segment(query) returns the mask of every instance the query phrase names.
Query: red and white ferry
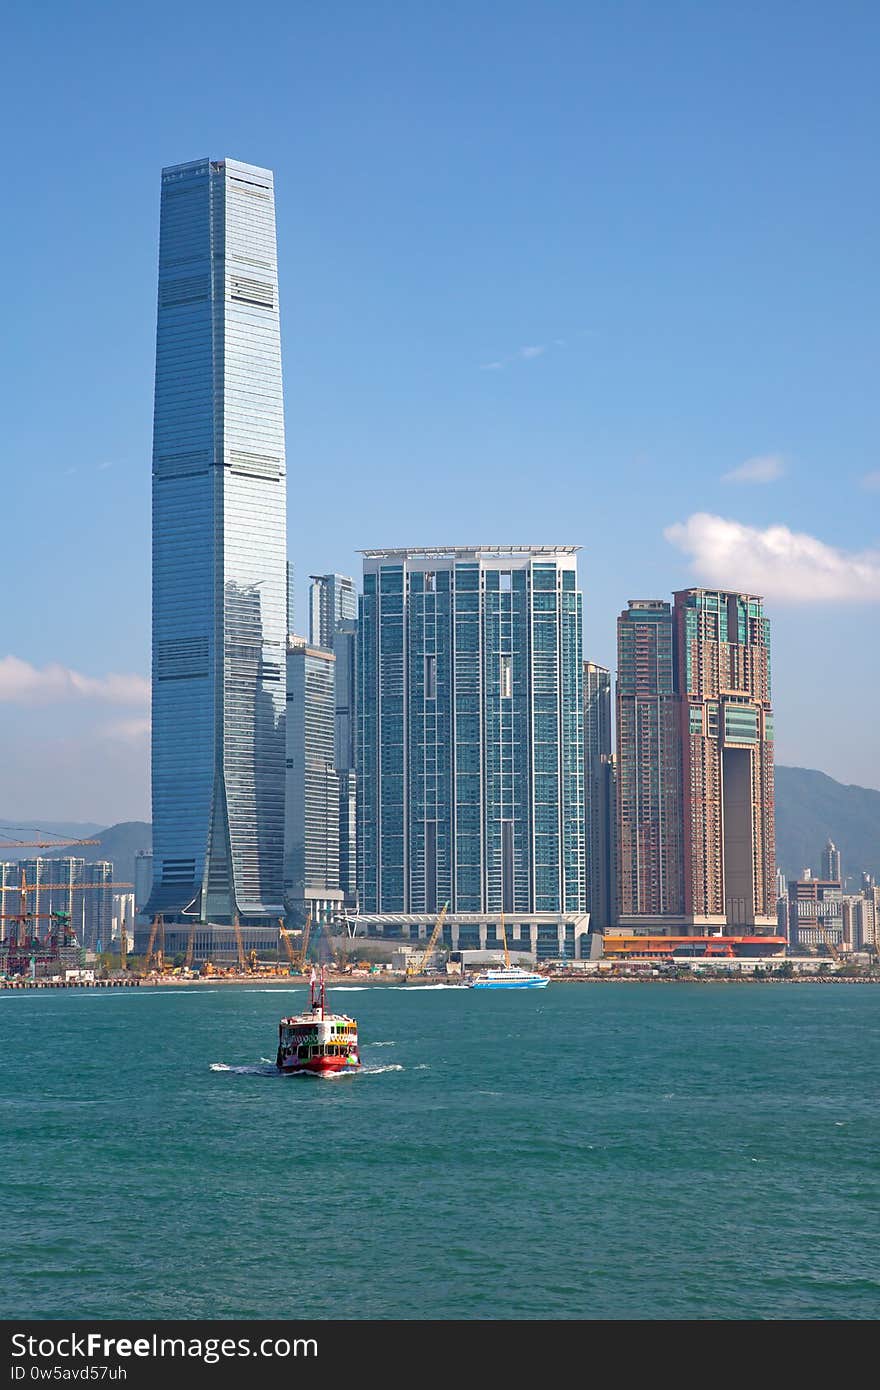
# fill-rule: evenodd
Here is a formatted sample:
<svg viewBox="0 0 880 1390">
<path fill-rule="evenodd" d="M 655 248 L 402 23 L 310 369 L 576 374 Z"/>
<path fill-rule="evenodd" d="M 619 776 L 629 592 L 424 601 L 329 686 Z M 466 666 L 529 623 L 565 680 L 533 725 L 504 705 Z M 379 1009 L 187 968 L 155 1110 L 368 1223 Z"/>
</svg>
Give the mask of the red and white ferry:
<svg viewBox="0 0 880 1390">
<path fill-rule="evenodd" d="M 361 1067 L 356 1019 L 327 1011 L 323 967 L 319 981 L 311 971 L 309 1009 L 303 1013 L 281 1019 L 279 1026 L 279 1042 L 276 1064 L 281 1073 L 323 1075 L 357 1071 Z"/>
</svg>

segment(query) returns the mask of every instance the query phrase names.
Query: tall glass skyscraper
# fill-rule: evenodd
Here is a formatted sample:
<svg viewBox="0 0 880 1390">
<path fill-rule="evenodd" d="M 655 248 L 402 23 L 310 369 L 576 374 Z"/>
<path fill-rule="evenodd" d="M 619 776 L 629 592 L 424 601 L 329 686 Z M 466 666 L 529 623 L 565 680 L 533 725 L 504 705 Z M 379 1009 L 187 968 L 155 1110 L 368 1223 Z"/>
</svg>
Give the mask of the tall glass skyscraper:
<svg viewBox="0 0 880 1390">
<path fill-rule="evenodd" d="M 577 590 L 576 547 L 487 547 L 365 551 L 358 659 L 359 884 L 362 910 L 368 913 L 434 913 L 448 900 L 451 914 L 583 914 L 585 907 L 581 593 Z"/>
<path fill-rule="evenodd" d="M 282 911 L 285 749 L 286 530 L 285 465 L 273 177 L 270 171 L 236 161 L 207 159 L 162 170 L 153 464 L 153 729 L 152 762 L 154 881 L 148 912 L 195 914 L 201 921 L 257 923 Z"/>
<path fill-rule="evenodd" d="M 585 842 L 588 904 L 592 929 L 603 929 L 616 919 L 616 808 L 615 771 L 611 752 L 612 734 L 611 670 L 590 661 L 584 661 L 584 722 Z"/>
<path fill-rule="evenodd" d="M 342 902 L 339 860 L 339 780 L 334 764 L 335 718 L 335 659 L 332 651 L 310 647 L 302 638 L 290 636 L 287 655 L 287 770 L 284 890 L 286 907 L 302 924 L 308 911 L 315 921 L 329 921 Z"/>
<path fill-rule="evenodd" d="M 312 646 L 332 650 L 334 646 L 334 636 L 339 624 L 346 621 L 356 620 L 358 611 L 358 597 L 353 578 L 336 573 L 311 577 L 309 639 Z"/>
</svg>

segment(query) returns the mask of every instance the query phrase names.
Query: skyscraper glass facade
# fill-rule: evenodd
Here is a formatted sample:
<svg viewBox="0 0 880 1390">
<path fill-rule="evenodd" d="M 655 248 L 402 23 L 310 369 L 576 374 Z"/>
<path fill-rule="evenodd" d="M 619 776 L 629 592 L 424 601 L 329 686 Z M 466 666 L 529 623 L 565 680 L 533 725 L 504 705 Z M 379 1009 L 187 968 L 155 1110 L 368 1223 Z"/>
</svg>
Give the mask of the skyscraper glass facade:
<svg viewBox="0 0 880 1390">
<path fill-rule="evenodd" d="M 302 920 L 309 909 L 317 919 L 324 919 L 341 900 L 339 877 L 339 780 L 333 764 L 335 711 L 334 672 L 335 658 L 330 651 L 309 647 L 302 638 L 291 637 L 287 657 L 287 699 L 288 703 L 284 883 L 285 907 Z"/>
<path fill-rule="evenodd" d="M 577 587 L 575 546 L 365 551 L 358 657 L 358 858 L 361 905 L 366 912 L 407 913 L 435 912 L 448 901 L 451 912 L 582 912 L 585 908 L 581 595 Z"/>
<path fill-rule="evenodd" d="M 312 646 L 332 649 L 334 635 L 339 623 L 357 619 L 358 601 L 354 580 L 350 577 L 335 573 L 313 577 L 310 587 L 310 626 L 309 639 Z"/>
<path fill-rule="evenodd" d="M 585 842 L 588 905 L 592 928 L 603 928 L 614 920 L 616 897 L 613 848 L 616 838 L 614 803 L 608 794 L 614 787 L 613 769 L 611 765 L 612 721 L 611 671 L 587 660 L 584 669 Z"/>
<path fill-rule="evenodd" d="M 281 911 L 284 810 L 286 584 L 285 464 L 273 178 L 270 171 L 230 160 L 203 160 L 163 170 L 162 185 L 153 467 L 153 735 L 152 756 L 154 880 L 148 911 L 171 913 L 190 912 L 205 920 L 258 919 Z"/>
</svg>

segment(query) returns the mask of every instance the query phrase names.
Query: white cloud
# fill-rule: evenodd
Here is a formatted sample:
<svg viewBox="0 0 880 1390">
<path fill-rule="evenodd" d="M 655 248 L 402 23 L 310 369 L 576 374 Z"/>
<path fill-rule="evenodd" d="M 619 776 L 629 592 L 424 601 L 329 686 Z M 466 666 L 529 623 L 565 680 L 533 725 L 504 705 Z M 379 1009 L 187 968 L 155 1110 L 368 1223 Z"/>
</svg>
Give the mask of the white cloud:
<svg viewBox="0 0 880 1390">
<path fill-rule="evenodd" d="M 869 491 L 880 491 L 880 469 L 866 473 L 860 480 L 862 488 Z"/>
<path fill-rule="evenodd" d="M 880 551 L 851 552 L 839 550 L 806 533 L 794 532 L 782 524 L 760 529 L 714 515 L 698 513 L 665 529 L 664 538 L 691 557 L 693 570 L 701 582 L 753 593 L 783 602 L 846 601 L 880 602 Z"/>
<path fill-rule="evenodd" d="M 110 674 L 103 677 L 91 677 L 54 663 L 40 669 L 17 657 L 10 655 L 0 659 L 0 703 L 45 704 L 84 699 L 99 700 L 114 704 L 145 706 L 149 703 L 150 688 L 148 681 L 139 675 Z"/>
<path fill-rule="evenodd" d="M 98 471 L 104 471 L 108 469 L 113 467 L 113 461 L 105 461 L 97 465 Z"/>
<path fill-rule="evenodd" d="M 778 480 L 786 471 L 784 460 L 778 455 L 767 455 L 750 458 L 722 476 L 722 482 L 765 484 Z"/>
<path fill-rule="evenodd" d="M 500 359 L 487 362 L 480 365 L 480 371 L 496 371 L 505 369 L 509 364 L 519 361 L 528 361 L 540 357 L 550 350 L 550 344 L 534 344 L 519 347 L 516 352 L 508 355 Z M 553 339 L 553 346 L 562 347 L 566 346 L 566 339 Z"/>
</svg>

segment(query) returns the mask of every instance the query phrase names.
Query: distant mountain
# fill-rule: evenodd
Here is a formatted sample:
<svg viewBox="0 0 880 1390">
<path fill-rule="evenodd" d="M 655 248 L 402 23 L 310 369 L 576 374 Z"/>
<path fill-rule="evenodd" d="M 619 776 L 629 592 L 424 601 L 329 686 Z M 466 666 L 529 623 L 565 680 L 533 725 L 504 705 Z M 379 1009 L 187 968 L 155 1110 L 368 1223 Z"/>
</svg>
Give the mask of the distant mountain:
<svg viewBox="0 0 880 1390">
<path fill-rule="evenodd" d="M 101 840 L 99 844 L 67 847 L 43 851 L 30 850 L 26 852 L 29 856 L 39 853 L 52 857 L 72 855 L 90 862 L 101 860 L 111 861 L 114 866 L 114 881 L 134 883 L 134 862 L 137 851 L 152 849 L 152 826 L 143 822 L 123 822 L 104 829 L 98 828 L 94 834 L 88 837 Z"/>
<path fill-rule="evenodd" d="M 60 822 L 38 818 L 11 821 L 5 818 L 0 818 L 0 840 L 30 840 L 46 838 L 56 835 L 72 838 L 90 837 L 101 828 L 100 823 L 84 822 Z M 21 852 L 28 855 L 36 853 L 35 850 L 27 849 Z M 0 859 L 6 855 L 7 851 L 0 851 Z"/>
<path fill-rule="evenodd" d="M 776 765 L 776 861 L 788 878 L 798 877 L 805 866 L 819 873 L 821 852 L 827 840 L 832 839 L 841 853 L 842 872 L 850 888 L 857 889 L 861 872 L 868 870 L 880 879 L 880 791 L 853 785 L 845 785 L 818 771 Z"/>
<path fill-rule="evenodd" d="M 788 877 L 797 877 L 805 866 L 819 873 L 821 851 L 830 837 L 841 852 L 842 869 L 854 889 L 862 872 L 868 870 L 880 880 L 880 790 L 842 784 L 819 771 L 776 765 L 776 829 L 777 863 Z M 76 854 L 91 862 L 100 859 L 113 861 L 115 880 L 133 882 L 135 854 L 152 848 L 152 826 L 143 822 L 124 822 L 102 829 L 91 823 L 36 822 L 40 829 L 66 835 L 100 838 L 100 845 L 41 851 L 45 854 Z M 23 829 L 13 828 L 13 822 L 0 822 L 0 839 L 26 838 L 30 823 Z M 0 858 L 20 858 L 13 850 L 0 851 Z M 30 856 L 40 851 L 24 849 L 20 854 Z"/>
</svg>

